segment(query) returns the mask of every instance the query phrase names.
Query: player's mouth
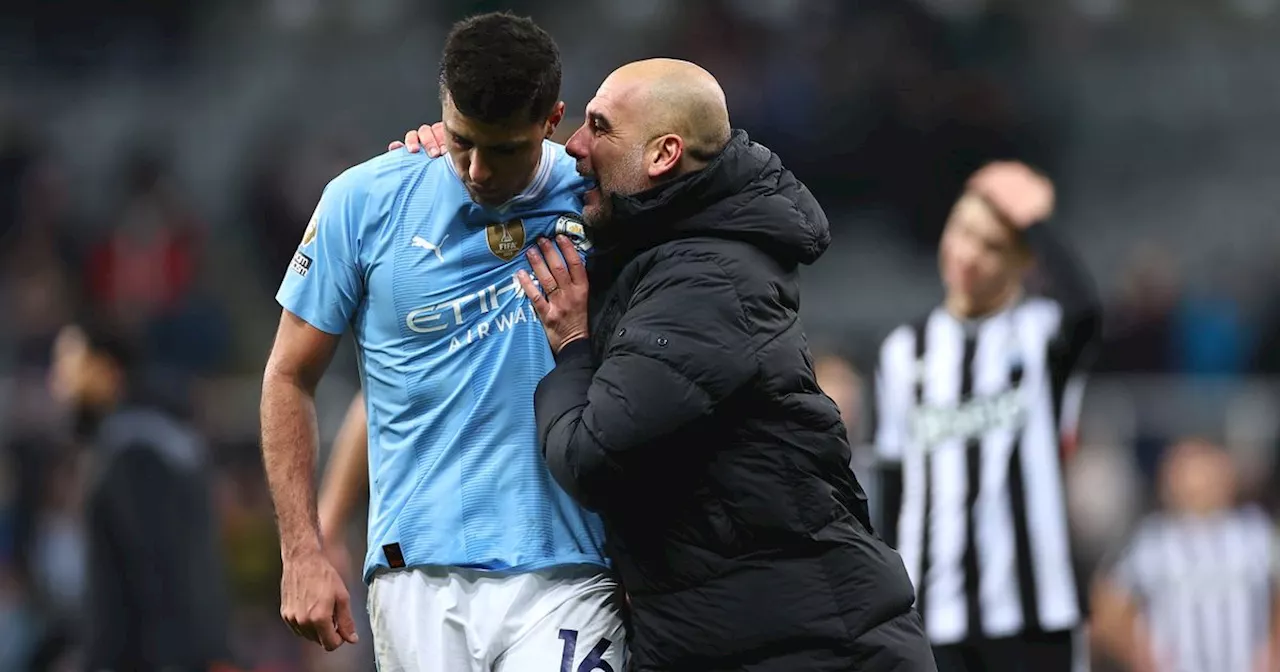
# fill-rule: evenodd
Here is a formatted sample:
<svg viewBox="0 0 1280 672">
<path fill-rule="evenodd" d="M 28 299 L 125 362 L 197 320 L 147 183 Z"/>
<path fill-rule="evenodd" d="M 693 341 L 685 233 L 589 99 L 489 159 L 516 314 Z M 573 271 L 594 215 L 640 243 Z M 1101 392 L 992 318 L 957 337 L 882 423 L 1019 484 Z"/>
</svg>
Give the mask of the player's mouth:
<svg viewBox="0 0 1280 672">
<path fill-rule="evenodd" d="M 579 170 L 580 176 L 584 179 L 584 183 L 587 188 L 584 194 L 591 194 L 597 197 L 600 195 L 599 183 L 594 174 L 592 173 Z"/>
</svg>

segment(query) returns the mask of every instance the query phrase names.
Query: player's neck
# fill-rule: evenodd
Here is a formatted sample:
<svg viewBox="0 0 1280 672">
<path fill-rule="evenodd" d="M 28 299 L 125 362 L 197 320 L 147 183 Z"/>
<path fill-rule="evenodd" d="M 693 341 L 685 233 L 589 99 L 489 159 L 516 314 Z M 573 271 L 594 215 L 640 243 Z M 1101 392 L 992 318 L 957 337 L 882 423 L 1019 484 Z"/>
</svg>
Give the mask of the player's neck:
<svg viewBox="0 0 1280 672">
<path fill-rule="evenodd" d="M 953 316 L 962 320 L 980 320 L 1003 311 L 1021 299 L 1022 295 L 1022 289 L 1021 285 L 1013 284 L 997 294 L 987 297 L 979 297 L 955 291 L 949 291 L 944 300 L 944 308 Z"/>
</svg>

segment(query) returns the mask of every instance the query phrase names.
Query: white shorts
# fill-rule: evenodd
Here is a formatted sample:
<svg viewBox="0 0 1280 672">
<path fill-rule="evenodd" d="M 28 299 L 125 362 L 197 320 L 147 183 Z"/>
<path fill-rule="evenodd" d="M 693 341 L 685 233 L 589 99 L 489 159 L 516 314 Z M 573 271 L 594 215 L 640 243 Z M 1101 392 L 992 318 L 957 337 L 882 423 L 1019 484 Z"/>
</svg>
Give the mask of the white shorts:
<svg viewBox="0 0 1280 672">
<path fill-rule="evenodd" d="M 372 579 L 367 600 L 378 672 L 625 672 L 625 632 L 619 609 L 616 583 L 596 567 L 572 567 L 517 574 L 494 573 L 455 568 L 380 570 Z"/>
</svg>

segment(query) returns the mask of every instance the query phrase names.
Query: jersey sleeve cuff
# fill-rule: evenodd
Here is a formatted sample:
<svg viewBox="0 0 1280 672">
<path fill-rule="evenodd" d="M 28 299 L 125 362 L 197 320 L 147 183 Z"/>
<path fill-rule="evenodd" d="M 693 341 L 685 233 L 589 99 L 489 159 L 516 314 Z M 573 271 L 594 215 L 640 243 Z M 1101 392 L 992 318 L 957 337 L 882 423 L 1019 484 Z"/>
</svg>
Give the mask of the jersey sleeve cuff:
<svg viewBox="0 0 1280 672">
<path fill-rule="evenodd" d="M 564 345 L 555 355 L 555 360 L 557 365 L 562 365 L 571 361 L 577 361 L 581 359 L 590 359 L 592 352 L 589 338 L 581 338 Z"/>
</svg>

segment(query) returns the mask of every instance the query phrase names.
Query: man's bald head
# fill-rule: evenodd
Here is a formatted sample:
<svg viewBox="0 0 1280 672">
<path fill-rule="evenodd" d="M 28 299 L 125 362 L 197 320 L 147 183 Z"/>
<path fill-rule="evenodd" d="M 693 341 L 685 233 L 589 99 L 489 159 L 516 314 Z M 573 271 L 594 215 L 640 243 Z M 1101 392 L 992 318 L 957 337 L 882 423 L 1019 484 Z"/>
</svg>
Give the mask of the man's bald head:
<svg viewBox="0 0 1280 672">
<path fill-rule="evenodd" d="M 684 140 L 686 153 L 697 162 L 704 163 L 720 152 L 729 141 L 730 124 L 725 95 L 717 80 L 710 72 L 691 62 L 674 59 L 656 58 L 626 64 L 610 75 L 600 89 L 615 87 L 626 92 L 632 108 L 645 115 L 644 126 L 651 137 L 669 134 L 678 135 Z"/>
<path fill-rule="evenodd" d="M 704 168 L 729 142 L 731 130 L 724 92 L 711 74 L 693 63 L 671 59 L 653 59 L 629 63 L 610 74 L 587 106 L 585 122 L 566 143 L 567 152 L 577 159 L 579 172 L 596 180 L 597 187 L 586 192 L 583 213 L 588 222 L 598 225 L 611 219 L 611 197 L 633 195 L 690 172 Z"/>
</svg>

